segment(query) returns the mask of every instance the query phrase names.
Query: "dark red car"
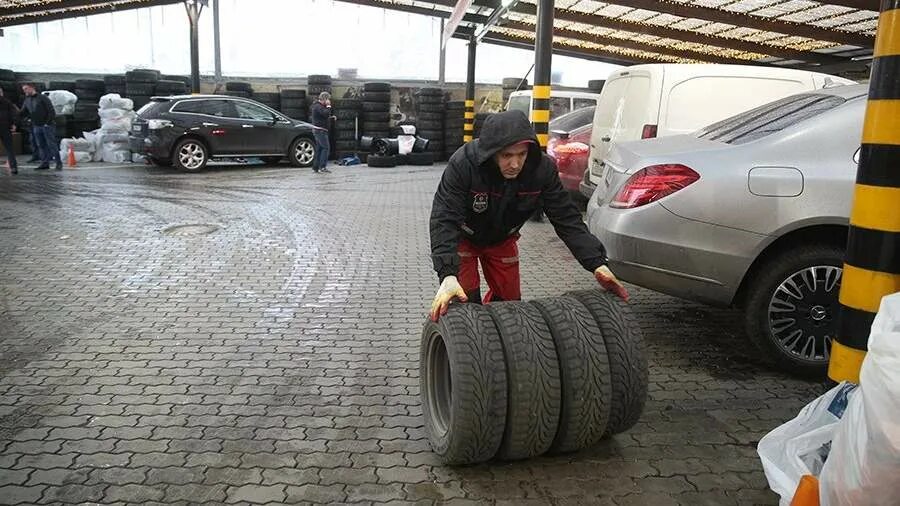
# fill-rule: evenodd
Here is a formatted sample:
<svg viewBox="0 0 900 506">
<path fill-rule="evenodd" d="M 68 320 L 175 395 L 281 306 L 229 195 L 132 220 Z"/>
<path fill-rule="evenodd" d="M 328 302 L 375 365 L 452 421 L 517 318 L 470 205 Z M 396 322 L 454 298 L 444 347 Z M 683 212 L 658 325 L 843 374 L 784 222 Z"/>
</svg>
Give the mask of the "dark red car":
<svg viewBox="0 0 900 506">
<path fill-rule="evenodd" d="M 549 126 L 550 136 L 547 147 L 547 153 L 556 161 L 562 185 L 578 200 L 585 200 L 579 189 L 579 185 L 587 168 L 590 149 L 590 142 L 595 107 L 586 107 L 561 116 L 550 122 Z"/>
</svg>

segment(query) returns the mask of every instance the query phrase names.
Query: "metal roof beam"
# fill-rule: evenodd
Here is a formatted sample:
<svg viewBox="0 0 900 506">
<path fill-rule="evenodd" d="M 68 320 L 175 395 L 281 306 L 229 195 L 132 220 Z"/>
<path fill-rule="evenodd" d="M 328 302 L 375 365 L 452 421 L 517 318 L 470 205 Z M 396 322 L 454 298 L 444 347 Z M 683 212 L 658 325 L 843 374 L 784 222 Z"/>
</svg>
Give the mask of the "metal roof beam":
<svg viewBox="0 0 900 506">
<path fill-rule="evenodd" d="M 880 6 L 879 0 L 818 0 L 825 5 L 832 5 L 852 8 L 862 10 L 868 10 L 876 12 L 879 12 Z"/>
<path fill-rule="evenodd" d="M 11 14 L 6 13 L 10 9 L 0 9 L 0 27 L 15 26 L 87 16 L 112 12 L 118 12 L 162 5 L 182 3 L 183 0 L 127 0 L 118 2 L 107 2 L 99 4 L 95 2 L 72 2 L 84 4 L 79 6 L 71 5 L 64 8 L 55 6 L 51 9 L 46 8 L 40 11 Z M 94 7 L 89 9 L 86 7 Z"/>
<path fill-rule="evenodd" d="M 686 18 L 700 19 L 720 23 L 795 36 L 807 37 L 816 40 L 821 40 L 862 47 L 872 48 L 874 44 L 874 37 L 868 35 L 838 30 L 823 28 L 812 25 L 782 21 L 776 19 L 733 12 L 718 8 L 705 7 L 700 5 L 651 0 L 603 0 L 611 4 L 669 14 Z"/>
</svg>

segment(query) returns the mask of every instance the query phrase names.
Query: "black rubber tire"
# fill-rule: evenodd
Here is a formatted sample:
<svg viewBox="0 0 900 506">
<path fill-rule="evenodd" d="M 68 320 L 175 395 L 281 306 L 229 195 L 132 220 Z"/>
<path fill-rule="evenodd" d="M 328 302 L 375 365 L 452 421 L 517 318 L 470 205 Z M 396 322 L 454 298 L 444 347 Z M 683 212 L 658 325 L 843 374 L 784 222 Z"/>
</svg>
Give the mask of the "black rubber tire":
<svg viewBox="0 0 900 506">
<path fill-rule="evenodd" d="M 426 105 L 439 106 L 442 110 L 444 106 L 444 101 L 443 96 L 432 96 L 425 95 L 417 97 L 417 102 L 420 108 L 421 107 Z"/>
<path fill-rule="evenodd" d="M 199 172 L 205 168 L 209 160 L 209 151 L 206 145 L 200 140 L 193 138 L 185 138 L 176 143 L 172 152 L 173 164 L 177 169 L 192 172 Z M 179 157 L 179 153 L 184 145 L 188 143 L 192 143 L 202 148 L 204 156 L 200 166 L 192 169 L 189 169 L 182 164 Z"/>
<path fill-rule="evenodd" d="M 635 425 L 642 415 L 647 396 L 648 369 L 642 332 L 628 305 L 612 293 L 601 290 L 573 291 L 566 294 L 577 299 L 589 310 L 599 327 L 607 346 L 612 380 L 612 393 L 610 407 L 610 414 L 606 434 L 613 435 L 626 431 Z"/>
<path fill-rule="evenodd" d="M 543 454 L 550 448 L 558 428 L 561 403 L 561 389 L 557 355 L 550 331 L 537 308 L 527 303 L 519 302 L 495 302 L 486 306 L 492 317 L 501 337 L 507 371 L 508 397 L 507 417 L 503 440 L 496 456 L 503 460 L 515 460 L 535 457 Z"/>
<path fill-rule="evenodd" d="M 364 92 L 391 92 L 391 84 L 382 82 L 368 82 L 363 85 Z"/>
<path fill-rule="evenodd" d="M 312 166 L 315 160 L 315 156 L 317 155 L 318 149 L 316 142 L 314 139 L 306 137 L 299 137 L 293 141 L 289 149 L 289 154 L 288 158 L 292 166 L 297 167 L 302 167 L 307 168 Z M 312 158 L 308 163 L 304 163 L 296 156 L 297 148 L 300 143 L 305 143 L 312 146 L 314 154 Z"/>
<path fill-rule="evenodd" d="M 319 95 L 323 92 L 327 92 L 331 95 L 332 89 L 330 85 L 308 85 L 308 97 L 312 98 L 313 100 L 317 100 Z"/>
<path fill-rule="evenodd" d="M 298 89 L 285 89 L 280 91 L 282 99 L 306 99 L 307 95 L 306 90 Z"/>
<path fill-rule="evenodd" d="M 245 82 L 226 82 L 225 87 L 226 91 L 236 91 L 249 93 L 253 93 L 252 84 Z"/>
<path fill-rule="evenodd" d="M 386 129 L 390 123 L 391 117 L 391 113 L 388 111 L 365 111 L 360 114 L 365 122 L 374 123 L 381 123 Z"/>
<path fill-rule="evenodd" d="M 12 82 L 16 81 L 16 75 L 14 71 L 9 69 L 0 69 L 0 81 Z"/>
<path fill-rule="evenodd" d="M 423 103 L 419 103 L 416 107 L 417 111 L 423 112 L 442 113 L 446 111 L 444 105 L 440 104 Z"/>
<path fill-rule="evenodd" d="M 106 90 L 106 94 L 117 94 L 122 97 L 126 97 L 126 87 L 123 83 L 123 85 L 107 85 Z"/>
<path fill-rule="evenodd" d="M 465 111 L 465 101 L 449 101 L 444 104 L 445 109 L 448 111 Z"/>
<path fill-rule="evenodd" d="M 300 99 L 294 98 L 290 98 L 282 97 L 280 100 L 280 106 L 285 109 L 303 109 L 307 108 L 307 102 L 305 98 Z"/>
<path fill-rule="evenodd" d="M 368 102 L 391 103 L 391 92 L 368 92 L 368 91 L 363 94 L 363 103 Z"/>
<path fill-rule="evenodd" d="M 145 96 L 149 96 L 153 94 L 155 90 L 155 85 L 150 83 L 132 83 L 130 82 L 126 84 L 126 94 L 129 96 L 134 95 Z"/>
<path fill-rule="evenodd" d="M 418 166 L 429 166 L 434 164 L 435 160 L 433 153 L 429 152 L 424 152 L 418 153 L 414 152 L 407 155 L 407 161 L 409 165 Z"/>
<path fill-rule="evenodd" d="M 98 107 L 99 109 L 99 104 L 95 102 L 79 101 L 75 105 L 73 113 L 73 117 L 76 121 L 83 120 L 93 120 L 99 118 Z"/>
<path fill-rule="evenodd" d="M 357 119 L 340 119 L 340 118 L 335 121 L 335 130 L 355 131 L 357 127 Z"/>
<path fill-rule="evenodd" d="M 267 104 L 270 103 L 280 103 L 281 98 L 279 93 L 269 92 L 254 92 L 253 99 L 259 102 Z"/>
<path fill-rule="evenodd" d="M 434 87 L 424 87 L 419 89 L 416 93 L 421 96 L 436 96 L 443 97 L 444 93 L 443 89 Z"/>
<path fill-rule="evenodd" d="M 768 260 L 756 270 L 747 288 L 746 301 L 743 305 L 746 331 L 749 339 L 776 367 L 785 372 L 804 377 L 824 377 L 828 366 L 828 359 L 823 357 L 822 361 L 810 361 L 791 354 L 776 344 L 777 338 L 772 334 L 768 321 L 768 308 L 769 302 L 779 285 L 793 274 L 813 266 L 825 265 L 843 268 L 844 248 L 835 245 L 819 244 L 811 244 L 794 247 L 775 256 Z M 840 283 L 833 287 L 834 299 L 827 313 L 832 317 L 829 321 L 833 322 L 839 307 L 838 298 Z M 827 333 L 827 327 L 823 327 L 823 332 Z M 835 323 L 833 331 L 837 330 Z"/>
<path fill-rule="evenodd" d="M 361 110 L 362 106 L 362 100 L 358 99 L 348 98 L 341 99 L 332 100 L 332 105 L 335 110 L 350 110 L 357 111 Z"/>
<path fill-rule="evenodd" d="M 338 130 L 334 132 L 334 136 L 335 140 L 356 140 L 356 132 L 353 130 Z"/>
<path fill-rule="evenodd" d="M 364 102 L 362 110 L 365 112 L 381 112 L 386 113 L 390 111 L 390 103 L 386 102 Z"/>
<path fill-rule="evenodd" d="M 442 129 L 429 130 L 423 129 L 418 129 L 417 132 L 419 136 L 434 141 L 439 139 L 443 139 L 444 133 Z"/>
<path fill-rule="evenodd" d="M 156 83 L 160 78 L 161 74 L 159 71 L 151 69 L 135 69 L 125 73 L 127 83 L 128 82 L 141 83 Z"/>
<path fill-rule="evenodd" d="M 352 124 L 356 118 L 360 117 L 361 113 L 357 110 L 335 110 L 334 114 L 338 122 L 343 121 L 348 121 Z"/>
<path fill-rule="evenodd" d="M 447 313 L 436 322 L 427 321 L 423 329 L 420 348 L 420 391 L 425 429 L 431 447 L 445 465 L 462 465 L 486 462 L 495 456 L 501 444 L 507 415 L 507 380 L 501 340 L 490 316 L 483 306 L 475 304 L 452 304 Z"/>
<path fill-rule="evenodd" d="M 435 121 L 439 122 L 443 124 L 445 117 L 443 113 L 438 112 L 418 111 L 416 114 L 417 121 Z"/>
<path fill-rule="evenodd" d="M 396 166 L 397 162 L 396 157 L 392 155 L 388 156 L 383 156 L 372 154 L 371 153 L 368 157 L 367 163 L 369 167 L 382 168 L 391 168 Z"/>
<path fill-rule="evenodd" d="M 362 134 L 375 138 L 392 138 L 391 134 L 389 129 L 377 130 L 366 131 Z"/>
<path fill-rule="evenodd" d="M 386 121 L 368 121 L 368 118 L 364 118 L 364 120 L 362 123 L 362 131 L 389 131 L 389 123 Z"/>
<path fill-rule="evenodd" d="M 398 154 L 396 155 L 392 155 L 395 157 L 396 165 L 399 166 L 409 165 L 409 160 L 408 155 L 404 154 Z"/>
<path fill-rule="evenodd" d="M 64 90 L 68 91 L 73 92 L 76 86 L 74 81 L 50 81 L 48 84 L 48 90 Z"/>
<path fill-rule="evenodd" d="M 358 145 L 356 140 L 344 141 L 346 140 L 337 140 L 335 148 L 339 151 L 355 151 Z"/>
<path fill-rule="evenodd" d="M 308 85 L 331 85 L 333 81 L 331 75 L 309 75 L 307 78 Z"/>
<path fill-rule="evenodd" d="M 105 83 L 103 80 L 95 79 L 77 79 L 75 82 L 75 87 L 88 90 L 93 90 L 101 92 L 105 91 Z"/>
<path fill-rule="evenodd" d="M 579 451 L 593 446 L 600 442 L 606 432 L 610 411 L 610 401 L 612 389 L 610 367 L 606 345 L 598 325 L 586 307 L 573 297 L 559 297 L 551 299 L 541 299 L 530 302 L 540 311 L 552 334 L 558 355 L 562 390 L 562 403 L 559 427 L 555 438 L 548 453 L 557 454 Z"/>
<path fill-rule="evenodd" d="M 417 121 L 417 128 L 421 131 L 442 132 L 444 127 L 443 121 L 425 120 L 424 119 Z"/>
<path fill-rule="evenodd" d="M 225 91 L 222 95 L 228 96 L 244 98 L 251 98 L 252 94 L 248 92 L 244 91 Z"/>
</svg>

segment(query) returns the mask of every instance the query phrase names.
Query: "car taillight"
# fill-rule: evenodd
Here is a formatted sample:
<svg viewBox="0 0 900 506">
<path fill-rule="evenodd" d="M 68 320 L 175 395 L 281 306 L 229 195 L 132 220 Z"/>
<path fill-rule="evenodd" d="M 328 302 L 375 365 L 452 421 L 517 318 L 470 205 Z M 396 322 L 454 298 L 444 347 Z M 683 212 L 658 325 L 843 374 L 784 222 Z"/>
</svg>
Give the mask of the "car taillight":
<svg viewBox="0 0 900 506">
<path fill-rule="evenodd" d="M 555 145 L 554 149 L 556 153 L 567 154 L 585 154 L 589 152 L 590 148 L 589 146 L 583 143 L 579 142 L 570 142 L 570 143 Z"/>
<path fill-rule="evenodd" d="M 657 135 L 657 125 L 648 124 L 643 126 L 641 139 L 655 138 Z"/>
<path fill-rule="evenodd" d="M 681 190 L 699 179 L 700 175 L 690 168 L 680 164 L 664 164 L 650 166 L 642 169 L 630 177 L 626 183 L 610 202 L 610 207 L 626 209 L 638 207 L 655 201 Z"/>
</svg>

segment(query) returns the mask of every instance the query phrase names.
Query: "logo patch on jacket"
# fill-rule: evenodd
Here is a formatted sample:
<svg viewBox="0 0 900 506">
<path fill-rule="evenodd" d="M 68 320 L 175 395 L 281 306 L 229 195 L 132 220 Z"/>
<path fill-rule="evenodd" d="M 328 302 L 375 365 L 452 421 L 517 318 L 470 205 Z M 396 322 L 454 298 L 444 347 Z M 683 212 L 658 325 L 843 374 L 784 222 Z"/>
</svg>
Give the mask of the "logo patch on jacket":
<svg viewBox="0 0 900 506">
<path fill-rule="evenodd" d="M 486 211 L 488 207 L 488 193 L 475 193 L 473 196 L 473 203 L 472 207 L 474 212 L 478 213 L 482 213 Z"/>
</svg>

